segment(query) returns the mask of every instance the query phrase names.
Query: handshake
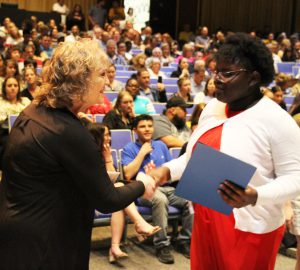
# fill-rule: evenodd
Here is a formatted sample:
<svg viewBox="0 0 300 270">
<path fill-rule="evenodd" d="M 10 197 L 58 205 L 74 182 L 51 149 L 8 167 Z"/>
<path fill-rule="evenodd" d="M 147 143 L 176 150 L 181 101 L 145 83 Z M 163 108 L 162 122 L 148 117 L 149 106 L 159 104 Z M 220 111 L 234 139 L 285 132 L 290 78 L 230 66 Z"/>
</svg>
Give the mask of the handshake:
<svg viewBox="0 0 300 270">
<path fill-rule="evenodd" d="M 165 167 L 158 167 L 160 168 L 155 168 L 146 172 L 147 174 L 141 172 L 136 176 L 136 180 L 139 181 L 143 182 L 143 183 L 145 187 L 145 191 L 143 197 L 144 198 L 150 200 L 153 198 L 154 194 L 155 191 L 158 186 L 162 185 L 167 182 L 170 178 L 170 173 L 169 168 Z"/>
</svg>

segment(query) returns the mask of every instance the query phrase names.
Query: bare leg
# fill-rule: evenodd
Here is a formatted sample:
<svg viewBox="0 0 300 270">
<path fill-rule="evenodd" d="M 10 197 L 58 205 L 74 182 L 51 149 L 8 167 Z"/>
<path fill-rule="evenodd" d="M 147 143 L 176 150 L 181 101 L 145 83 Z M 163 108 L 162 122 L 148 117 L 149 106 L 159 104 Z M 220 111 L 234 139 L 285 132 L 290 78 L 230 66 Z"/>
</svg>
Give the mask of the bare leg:
<svg viewBox="0 0 300 270">
<path fill-rule="evenodd" d="M 112 213 L 111 220 L 111 236 L 112 234 L 111 243 L 111 247 L 110 252 L 117 257 L 120 256 L 128 255 L 122 251 L 119 246 L 121 241 L 122 235 L 124 230 L 125 222 L 125 216 L 124 211 L 119 211 L 117 212 Z M 119 187 L 124 185 L 121 183 L 116 183 L 114 186 Z"/>
<path fill-rule="evenodd" d="M 296 259 L 296 263 L 295 270 L 300 270 L 300 236 L 296 236 L 297 242 L 297 246 Z"/>
<path fill-rule="evenodd" d="M 144 219 L 140 214 L 137 209 L 134 203 L 133 203 L 128 206 L 128 207 L 124 209 L 125 213 L 128 215 L 132 222 L 134 222 L 136 232 L 140 234 L 149 235 L 159 229 L 159 226 L 153 226 L 146 221 Z"/>
</svg>

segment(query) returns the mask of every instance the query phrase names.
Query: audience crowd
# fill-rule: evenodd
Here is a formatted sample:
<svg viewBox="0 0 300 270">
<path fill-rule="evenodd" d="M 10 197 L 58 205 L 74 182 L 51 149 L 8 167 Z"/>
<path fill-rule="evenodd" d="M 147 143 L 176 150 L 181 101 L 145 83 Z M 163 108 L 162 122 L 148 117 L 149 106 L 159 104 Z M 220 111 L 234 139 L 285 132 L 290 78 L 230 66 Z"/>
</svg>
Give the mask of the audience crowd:
<svg viewBox="0 0 300 270">
<path fill-rule="evenodd" d="M 85 113 L 89 116 L 90 121 L 95 122 L 95 115 L 100 114 L 104 116 L 102 130 L 108 134 L 111 129 L 131 129 L 137 138 L 137 142 L 132 142 L 125 146 L 121 157 L 125 180 L 132 180 L 139 171 L 146 171 L 172 159 L 168 149 L 175 147 L 181 148 L 189 140 L 191 133 L 197 126 L 198 120 L 204 107 L 215 95 L 214 75 L 216 70 L 216 61 L 214 55 L 222 45 L 224 38 L 233 33 L 220 30 L 211 34 L 207 26 L 201 26 L 194 34 L 189 25 L 184 25 L 177 41 L 167 33 L 154 33 L 150 25 L 140 29 L 135 29 L 133 9 L 126 11 L 114 1 L 113 7 L 107 11 L 104 7 L 104 1 L 97 1 L 96 5 L 91 7 L 88 14 L 83 14 L 82 7 L 77 4 L 69 9 L 61 0 L 53 5 L 53 10 L 61 14 L 61 21 L 58 25 L 53 19 L 48 22 L 38 21 L 34 15 L 19 27 L 14 23 L 13 18 L 4 18 L 0 28 L 0 158 L 2 156 L 9 130 L 9 114 L 18 114 L 33 100 L 43 80 L 42 73 L 59 43 L 64 42 L 72 42 L 83 38 L 93 40 L 105 51 L 111 64 L 109 68 L 98 76 L 106 76 L 106 85 L 98 103 L 88 108 Z M 153 201 L 141 200 L 140 204 L 151 206 L 153 214 L 153 227 L 142 219 L 133 205 L 114 215 L 112 220 L 124 220 L 124 213 L 128 213 L 136 225 L 137 232 L 151 234 L 155 230 L 154 243 L 158 259 L 164 263 L 175 263 L 169 247 L 171 243 L 167 235 L 167 205 L 174 205 L 182 209 L 183 217 L 182 229 L 178 236 L 179 251 L 189 258 L 189 245 L 193 215 L 188 202 L 175 196 L 173 187 L 167 185 L 158 189 Z M 253 30 L 250 34 L 262 40 L 272 53 L 276 75 L 272 84 L 261 90 L 295 118 L 299 122 L 300 71 L 294 75 L 278 72 L 278 63 L 287 62 L 296 62 L 300 60 L 300 39 L 296 34 L 289 37 L 284 33 L 267 33 L 260 35 Z M 115 233 L 110 251 L 111 263 L 118 258 L 128 256 L 119 247 L 122 230 L 116 228 L 117 221 L 113 223 Z M 85 17 L 89 22 L 86 28 Z M 290 97 L 289 103 L 285 97 Z M 108 153 L 110 162 L 112 158 Z"/>
</svg>

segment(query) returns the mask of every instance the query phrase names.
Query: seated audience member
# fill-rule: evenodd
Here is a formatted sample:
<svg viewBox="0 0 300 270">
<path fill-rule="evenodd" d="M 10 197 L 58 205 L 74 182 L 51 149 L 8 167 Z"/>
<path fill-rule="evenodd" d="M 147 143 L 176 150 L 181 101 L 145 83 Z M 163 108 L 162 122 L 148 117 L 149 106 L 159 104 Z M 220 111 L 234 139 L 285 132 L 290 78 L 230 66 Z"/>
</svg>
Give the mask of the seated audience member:
<svg viewBox="0 0 300 270">
<path fill-rule="evenodd" d="M 150 86 L 150 75 L 148 70 L 146 69 L 142 69 L 137 72 L 137 78 L 139 85 L 139 93 L 141 96 L 145 96 L 149 98 L 152 102 L 166 102 L 167 98 L 165 88 L 163 83 L 157 83 L 156 88 Z"/>
<path fill-rule="evenodd" d="M 24 69 L 28 68 L 26 67 L 31 68 L 35 70 L 37 69 L 37 61 L 32 58 L 27 58 L 24 62 Z"/>
<path fill-rule="evenodd" d="M 174 258 L 171 253 L 170 244 L 170 239 L 167 234 L 168 224 L 168 206 L 170 205 L 174 206 L 182 211 L 182 228 L 177 238 L 177 248 L 185 257 L 190 258 L 190 241 L 193 217 L 189 210 L 189 202 L 174 195 L 175 190 L 174 187 L 165 185 L 156 189 L 152 200 L 146 200 L 141 198 L 140 203 L 145 206 L 152 207 L 152 216 L 153 224 L 162 228 L 159 232 L 154 235 L 153 243 L 156 249 L 156 254 L 159 261 L 168 264 L 174 263 Z M 162 141 L 153 141 L 152 137 L 154 129 L 153 124 L 153 118 L 148 115 L 140 115 L 135 118 L 133 124 L 133 130 L 137 137 L 137 141 L 127 144 L 124 148 L 122 154 L 122 163 L 125 177 L 128 181 L 134 179 L 138 172 L 144 172 L 146 173 L 153 168 L 161 166 L 164 163 L 172 159 L 167 147 Z"/>
<path fill-rule="evenodd" d="M 162 66 L 169 66 L 171 62 L 172 64 L 174 61 L 174 57 L 171 56 L 170 46 L 168 42 L 165 42 L 161 44 L 162 55 L 161 62 Z"/>
<path fill-rule="evenodd" d="M 107 75 L 108 80 L 106 81 L 105 90 L 103 91 L 114 91 L 119 92 L 125 89 L 123 83 L 117 80 L 115 80 L 116 74 L 116 68 L 114 64 L 111 64 L 109 68 L 108 68 L 106 73 Z"/>
<path fill-rule="evenodd" d="M 76 40 L 80 39 L 80 30 L 78 26 L 77 25 L 73 25 L 71 29 L 71 30 L 70 34 L 65 37 L 65 42 L 75 42 Z"/>
<path fill-rule="evenodd" d="M 19 74 L 18 64 L 14 61 L 10 59 L 9 58 L 6 62 L 4 75 L 5 75 L 6 79 L 8 77 L 14 77 L 18 79 L 20 78 L 20 72 Z"/>
<path fill-rule="evenodd" d="M 144 96 L 139 95 L 138 84 L 137 80 L 134 78 L 130 78 L 127 82 L 125 88 L 125 90 L 129 92 L 132 95 L 134 103 L 134 113 L 137 114 L 155 114 L 156 112 L 153 104 L 151 100 L 148 98 Z"/>
<path fill-rule="evenodd" d="M 154 118 L 154 129 L 153 140 L 160 140 L 164 142 L 169 148 L 176 147 L 182 147 L 183 144 L 189 140 L 191 133 L 190 129 L 186 125 L 186 108 L 190 108 L 194 105 L 188 104 L 180 97 L 173 97 L 166 103 L 166 108 L 163 114 Z"/>
<path fill-rule="evenodd" d="M 282 109 L 287 110 L 286 103 L 285 105 L 284 98 L 284 94 L 280 86 L 273 86 L 271 89 L 271 90 L 273 94 L 273 99 Z"/>
<path fill-rule="evenodd" d="M 213 76 L 214 73 L 216 69 L 216 63 L 215 56 L 212 54 L 210 55 L 206 58 L 205 63 L 206 71 L 207 71 L 209 76 Z"/>
<path fill-rule="evenodd" d="M 132 203 L 123 210 L 116 212 L 112 213 L 111 220 L 111 246 L 109 252 L 109 262 L 112 263 L 120 259 L 128 257 L 128 254 L 124 252 L 120 249 L 120 244 L 125 225 L 125 214 L 128 215 L 131 220 L 134 224 L 135 230 L 138 234 L 138 238 L 142 241 L 147 237 L 159 231 L 160 230 L 159 226 L 153 226 L 144 220 L 137 210 L 137 209 L 134 203 Z M 95 123 L 88 123 L 87 128 L 90 132 L 94 138 L 99 148 L 100 153 L 102 153 L 102 157 L 104 161 L 107 172 L 114 172 L 116 171 L 113 163 L 113 159 L 110 146 L 111 140 L 109 128 L 105 124 Z M 116 188 L 117 187 L 125 186 L 124 185 L 123 181 L 119 181 L 114 184 Z"/>
<path fill-rule="evenodd" d="M 126 60 L 127 64 L 131 61 L 133 56 L 128 52 L 127 51 L 126 43 L 123 41 L 119 41 L 117 44 L 117 51 L 118 55 L 123 56 L 124 59 Z"/>
<path fill-rule="evenodd" d="M 162 58 L 162 50 L 158 47 L 154 47 L 154 49 L 153 49 L 150 57 L 146 59 L 146 67 L 149 68 L 153 58 L 158 58 L 161 62 Z M 153 40 L 152 41 L 153 43 Z"/>
<path fill-rule="evenodd" d="M 128 92 L 124 90 L 124 91 L 119 92 L 116 102 L 113 109 L 108 112 L 104 117 L 103 119 L 103 123 L 107 125 L 110 129 L 131 129 L 132 127 L 132 122 L 134 117 L 135 117 L 134 113 L 133 104 L 133 99 L 132 95 Z"/>
<path fill-rule="evenodd" d="M 161 66 L 161 61 L 157 58 L 152 58 L 152 60 L 149 65 L 148 71 L 151 79 L 158 79 L 160 76 L 162 79 L 167 78 L 167 77 L 164 72 L 163 72 L 160 70 Z"/>
<path fill-rule="evenodd" d="M 24 40 L 24 39 L 21 34 L 19 30 L 14 23 L 10 23 L 11 27 L 9 27 L 9 34 L 5 41 L 5 46 L 9 47 L 10 46 L 16 45 L 23 42 Z"/>
<path fill-rule="evenodd" d="M 187 58 L 181 58 L 179 61 L 178 65 L 177 70 L 172 72 L 171 75 L 171 77 L 175 77 L 175 78 L 177 77 L 178 78 L 182 76 L 189 76 L 189 63 Z"/>
<path fill-rule="evenodd" d="M 141 53 L 142 54 L 137 54 L 137 55 L 133 57 L 132 62 L 132 66 L 130 67 L 134 70 L 139 71 L 146 68 L 145 62 L 147 57 L 145 54 Z"/>
<path fill-rule="evenodd" d="M 177 41 L 175 39 L 173 42 L 172 40 L 171 47 L 171 56 L 175 58 L 176 58 L 182 54 L 181 50 L 180 52 L 179 49 L 179 45 Z"/>
<path fill-rule="evenodd" d="M 115 65 L 122 65 L 126 66 L 127 64 L 127 63 L 124 57 L 116 53 L 116 43 L 113 39 L 109 39 L 106 44 L 106 52 L 109 57 L 110 61 Z"/>
<path fill-rule="evenodd" d="M 195 59 L 194 56 L 194 46 L 191 44 L 188 43 L 183 46 L 182 55 L 181 55 L 176 58 L 175 62 L 179 63 L 179 61 L 183 58 L 189 59 L 188 60 L 188 62 L 192 64 L 193 64 Z"/>
<path fill-rule="evenodd" d="M 204 103 L 206 104 L 215 97 L 216 88 L 215 83 L 213 78 L 209 78 L 206 83 L 204 91 L 204 93 L 200 92 L 194 97 L 194 102 L 195 104 Z"/>
<path fill-rule="evenodd" d="M 52 43 L 52 39 L 49 35 L 45 35 L 41 37 L 40 52 L 40 57 L 41 57 L 43 61 L 48 58 L 52 58 L 51 57 L 53 53 Z"/>
<path fill-rule="evenodd" d="M 200 103 L 196 105 L 195 106 L 191 116 L 189 120 L 190 122 L 190 127 L 192 132 L 197 128 L 200 116 L 203 110 L 206 105 L 205 103 Z"/>
<path fill-rule="evenodd" d="M 191 32 L 190 26 L 189 24 L 185 24 L 183 25 L 183 29 L 184 30 L 180 31 L 179 36 L 178 38 L 180 43 L 184 43 L 183 44 L 191 41 L 193 37 L 194 34 L 192 30 Z"/>
<path fill-rule="evenodd" d="M 200 50 L 206 51 L 209 47 L 211 42 L 210 38 L 208 34 L 209 33 L 208 28 L 209 27 L 204 26 L 199 29 L 200 31 L 200 35 L 197 35 L 195 39 L 195 45 L 197 49 L 202 49 Z"/>
<path fill-rule="evenodd" d="M 195 69 L 194 67 L 194 72 L 191 77 L 191 92 L 192 94 L 196 94 L 200 92 L 204 92 L 206 82 L 205 77 L 205 68 L 203 67 L 196 67 Z"/>
<path fill-rule="evenodd" d="M 34 98 L 37 94 L 40 88 L 39 87 L 38 76 L 35 69 L 30 67 L 26 67 L 24 71 L 24 74 L 25 82 L 27 85 L 27 86 L 21 93 L 21 97 L 25 97 L 29 99 L 29 100 L 33 100 Z"/>
<path fill-rule="evenodd" d="M 4 81 L 2 87 L 2 97 L 0 97 L 0 170 L 2 167 L 2 158 L 3 152 L 8 136 L 9 131 L 8 130 L 8 121 L 9 115 L 14 114 L 18 114 L 26 107 L 30 104 L 30 100 L 28 98 L 20 96 L 20 85 L 18 80 L 14 77 L 7 77 Z"/>
<path fill-rule="evenodd" d="M 193 98 L 191 96 L 191 82 L 189 78 L 190 77 L 181 77 L 177 82 L 178 88 L 178 92 L 173 95 L 181 97 L 185 102 L 193 102 Z"/>
</svg>

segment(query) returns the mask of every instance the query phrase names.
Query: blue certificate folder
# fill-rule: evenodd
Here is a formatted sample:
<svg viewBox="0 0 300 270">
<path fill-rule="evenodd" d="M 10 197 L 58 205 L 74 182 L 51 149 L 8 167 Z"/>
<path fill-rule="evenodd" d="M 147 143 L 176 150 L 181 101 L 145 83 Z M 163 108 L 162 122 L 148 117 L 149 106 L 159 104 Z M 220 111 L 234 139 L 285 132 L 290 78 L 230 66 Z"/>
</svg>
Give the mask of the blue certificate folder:
<svg viewBox="0 0 300 270">
<path fill-rule="evenodd" d="M 221 182 L 227 179 L 245 189 L 256 170 L 256 167 L 230 156 L 203 144 L 198 143 L 177 186 L 175 194 L 178 196 L 207 207 L 227 215 L 231 213 L 233 208 L 224 202 L 220 195 L 217 191 Z"/>
</svg>

